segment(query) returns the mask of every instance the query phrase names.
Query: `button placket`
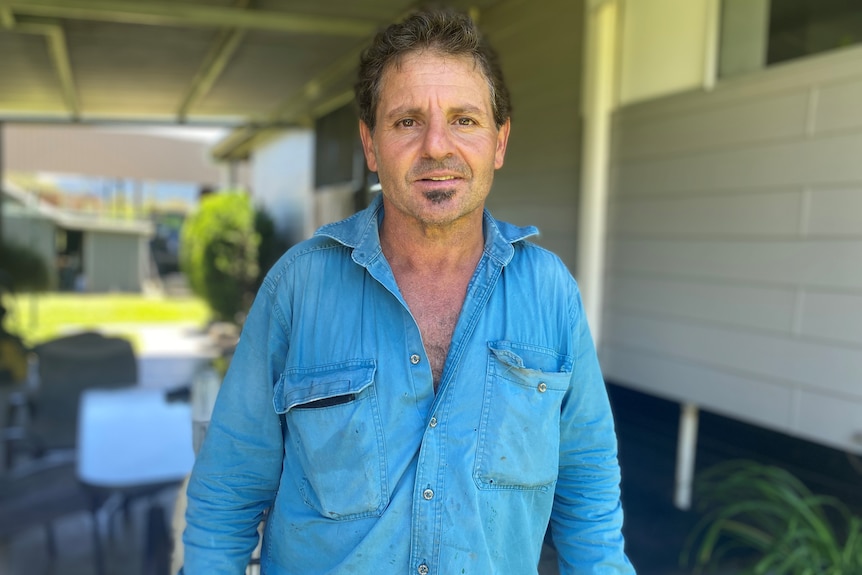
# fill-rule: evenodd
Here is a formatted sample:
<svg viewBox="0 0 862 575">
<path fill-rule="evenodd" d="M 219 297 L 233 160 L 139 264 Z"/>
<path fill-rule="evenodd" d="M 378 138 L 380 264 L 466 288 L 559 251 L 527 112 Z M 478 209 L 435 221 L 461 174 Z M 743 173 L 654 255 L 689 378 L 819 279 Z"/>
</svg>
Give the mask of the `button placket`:
<svg viewBox="0 0 862 575">
<path fill-rule="evenodd" d="M 419 575 L 428 575 L 429 571 L 429 569 L 427 565 L 423 563 L 424 564 L 420 564 L 417 568 L 417 571 Z"/>
<path fill-rule="evenodd" d="M 421 357 L 417 354 L 412 354 L 409 359 L 410 359 L 411 364 L 416 365 L 421 361 Z"/>
</svg>

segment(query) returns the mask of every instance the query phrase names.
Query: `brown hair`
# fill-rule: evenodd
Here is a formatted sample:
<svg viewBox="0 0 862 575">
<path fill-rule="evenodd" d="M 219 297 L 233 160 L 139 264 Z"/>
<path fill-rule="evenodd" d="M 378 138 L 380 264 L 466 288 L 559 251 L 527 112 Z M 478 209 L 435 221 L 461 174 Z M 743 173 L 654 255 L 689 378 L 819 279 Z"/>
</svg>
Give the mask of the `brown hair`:
<svg viewBox="0 0 862 575">
<path fill-rule="evenodd" d="M 508 90 L 505 85 L 496 54 L 483 38 L 471 18 L 465 14 L 449 9 L 433 9 L 414 13 L 401 23 L 394 24 L 377 34 L 372 43 L 361 55 L 358 81 L 355 86 L 360 119 L 373 131 L 375 127 L 376 115 L 383 73 L 388 65 L 397 63 L 403 55 L 416 51 L 429 50 L 445 55 L 459 56 L 464 55 L 472 56 L 476 64 L 488 83 L 495 123 L 499 129 L 511 115 L 511 104 Z"/>
</svg>

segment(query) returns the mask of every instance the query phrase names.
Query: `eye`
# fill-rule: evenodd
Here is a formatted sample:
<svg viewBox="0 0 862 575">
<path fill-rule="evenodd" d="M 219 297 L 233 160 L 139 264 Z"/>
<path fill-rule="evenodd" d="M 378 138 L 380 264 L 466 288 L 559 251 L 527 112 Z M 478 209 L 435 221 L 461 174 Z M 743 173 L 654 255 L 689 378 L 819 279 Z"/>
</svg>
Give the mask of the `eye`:
<svg viewBox="0 0 862 575">
<path fill-rule="evenodd" d="M 415 124 L 415 120 L 412 118 L 404 118 L 395 123 L 397 124 L 396 125 L 400 127 L 407 127 L 405 128 L 413 127 Z"/>
<path fill-rule="evenodd" d="M 458 125 L 463 126 L 469 126 L 476 125 L 476 121 L 471 118 L 467 117 L 461 117 L 456 120 Z"/>
</svg>

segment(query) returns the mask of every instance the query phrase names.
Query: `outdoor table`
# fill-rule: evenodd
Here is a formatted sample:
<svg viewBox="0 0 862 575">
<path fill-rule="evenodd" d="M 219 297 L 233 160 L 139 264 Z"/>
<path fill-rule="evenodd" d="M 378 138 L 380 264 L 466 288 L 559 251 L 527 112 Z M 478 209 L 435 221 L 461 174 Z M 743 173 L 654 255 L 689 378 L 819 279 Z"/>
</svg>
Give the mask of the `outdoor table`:
<svg viewBox="0 0 862 575">
<path fill-rule="evenodd" d="M 77 473 L 80 481 L 93 494 L 95 506 L 112 494 L 137 495 L 156 492 L 166 487 L 179 484 L 190 472 L 194 461 L 190 405 L 184 402 L 168 402 L 165 390 L 139 387 L 118 389 L 91 389 L 83 392 L 79 403 Z M 94 535 L 97 570 L 101 575 L 104 571 L 98 527 L 94 521 Z M 164 515 L 148 513 L 149 522 Z"/>
</svg>

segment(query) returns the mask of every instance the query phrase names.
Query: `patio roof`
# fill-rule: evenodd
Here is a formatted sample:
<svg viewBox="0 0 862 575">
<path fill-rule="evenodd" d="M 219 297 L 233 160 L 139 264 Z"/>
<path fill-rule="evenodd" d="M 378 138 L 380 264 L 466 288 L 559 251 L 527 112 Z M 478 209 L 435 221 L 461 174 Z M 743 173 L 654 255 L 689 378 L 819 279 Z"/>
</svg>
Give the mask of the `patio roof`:
<svg viewBox="0 0 862 575">
<path fill-rule="evenodd" d="M 0 121 L 64 123 L 142 123 L 235 126 L 235 131 L 213 151 L 218 159 L 243 158 L 273 130 L 304 124 L 350 101 L 358 54 L 377 30 L 407 13 L 415 2 L 411 0 L 151 0 L 0 0 Z M 499 0 L 456 0 L 449 4 L 479 12 Z"/>
</svg>

